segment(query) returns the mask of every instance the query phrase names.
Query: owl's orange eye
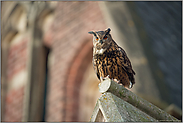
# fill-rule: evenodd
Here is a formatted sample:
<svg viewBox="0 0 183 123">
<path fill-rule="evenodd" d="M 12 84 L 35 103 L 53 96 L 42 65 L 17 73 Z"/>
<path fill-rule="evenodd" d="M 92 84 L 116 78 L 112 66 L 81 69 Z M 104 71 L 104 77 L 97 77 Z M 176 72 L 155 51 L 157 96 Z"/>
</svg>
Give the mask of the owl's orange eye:
<svg viewBox="0 0 183 123">
<path fill-rule="evenodd" d="M 100 38 L 96 38 L 97 42 L 99 39 Z"/>
<path fill-rule="evenodd" d="M 104 38 L 106 41 L 107 37 L 108 36 L 104 36 L 103 40 Z"/>
</svg>

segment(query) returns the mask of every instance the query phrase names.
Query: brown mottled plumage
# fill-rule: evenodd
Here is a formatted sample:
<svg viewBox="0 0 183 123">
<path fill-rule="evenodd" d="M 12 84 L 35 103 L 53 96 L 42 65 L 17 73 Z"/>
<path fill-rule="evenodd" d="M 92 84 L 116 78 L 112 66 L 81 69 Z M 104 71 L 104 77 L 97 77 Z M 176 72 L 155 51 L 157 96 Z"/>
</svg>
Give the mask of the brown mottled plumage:
<svg viewBox="0 0 183 123">
<path fill-rule="evenodd" d="M 115 81 L 122 84 L 124 86 L 130 88 L 132 88 L 133 84 L 135 84 L 135 80 L 134 77 L 135 73 L 132 68 L 131 63 L 127 56 L 127 55 L 123 49 L 116 44 L 109 33 L 110 32 L 110 28 L 106 29 L 108 30 L 95 32 L 92 31 L 87 33 L 93 34 L 93 66 L 98 78 L 102 81 L 107 77 L 114 80 Z"/>
</svg>

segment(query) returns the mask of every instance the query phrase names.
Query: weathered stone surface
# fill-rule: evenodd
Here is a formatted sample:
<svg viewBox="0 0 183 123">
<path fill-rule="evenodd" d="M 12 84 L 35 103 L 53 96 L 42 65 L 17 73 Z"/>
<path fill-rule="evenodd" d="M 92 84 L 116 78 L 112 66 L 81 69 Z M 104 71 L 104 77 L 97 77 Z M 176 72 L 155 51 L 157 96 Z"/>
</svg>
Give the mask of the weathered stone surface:
<svg viewBox="0 0 183 123">
<path fill-rule="evenodd" d="M 141 122 L 158 121 L 135 107 L 128 103 L 116 96 L 109 92 L 105 92 L 98 100 L 92 116 L 90 120 L 92 122 L 127 122 Z"/>
<path fill-rule="evenodd" d="M 159 108 L 147 101 L 139 97 L 130 91 L 128 90 L 124 87 L 109 79 L 106 79 L 106 80 L 101 83 L 100 83 L 99 87 L 99 91 L 102 93 L 106 92 L 110 92 L 115 95 L 127 102 L 134 106 L 140 110 L 160 121 L 178 121 L 178 120 L 169 114 Z"/>
<path fill-rule="evenodd" d="M 178 122 L 179 120 L 157 107 L 149 102 L 139 97 L 121 85 L 120 85 L 108 78 L 104 81 L 99 84 L 99 91 L 104 94 L 97 100 L 97 103 L 90 121 L 95 122 L 105 122 L 103 121 L 110 122 L 132 122 L 157 121 L 164 121 L 171 122 L 173 121 Z"/>
</svg>

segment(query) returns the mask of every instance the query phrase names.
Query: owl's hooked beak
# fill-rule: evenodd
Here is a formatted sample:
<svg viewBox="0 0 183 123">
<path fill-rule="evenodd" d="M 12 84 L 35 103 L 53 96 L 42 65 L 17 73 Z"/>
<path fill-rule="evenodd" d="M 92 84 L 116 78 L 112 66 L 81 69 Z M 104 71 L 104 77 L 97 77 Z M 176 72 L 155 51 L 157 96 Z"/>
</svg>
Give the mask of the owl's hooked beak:
<svg viewBox="0 0 183 123">
<path fill-rule="evenodd" d="M 99 40 L 99 43 L 103 44 L 103 40 Z"/>
</svg>

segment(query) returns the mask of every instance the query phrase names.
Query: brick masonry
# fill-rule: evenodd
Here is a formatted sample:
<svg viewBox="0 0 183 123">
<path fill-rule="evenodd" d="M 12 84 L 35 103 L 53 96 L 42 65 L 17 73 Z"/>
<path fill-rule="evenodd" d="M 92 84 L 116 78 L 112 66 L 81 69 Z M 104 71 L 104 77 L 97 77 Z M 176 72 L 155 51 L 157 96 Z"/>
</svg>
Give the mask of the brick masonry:
<svg viewBox="0 0 183 123">
<path fill-rule="evenodd" d="M 13 122 L 17 122 L 22 120 L 23 108 L 23 102 L 24 92 L 25 84 L 24 86 L 25 80 L 21 80 L 24 81 L 20 83 L 17 81 L 16 83 L 14 80 L 18 74 L 22 73 L 21 72 L 26 70 L 27 56 L 27 47 L 28 39 L 24 37 L 25 38 L 20 39 L 20 41 L 11 45 L 9 49 L 8 59 L 7 64 L 7 79 L 8 89 L 5 100 L 6 104 L 5 106 L 4 119 L 6 121 Z"/>
<path fill-rule="evenodd" d="M 17 89 L 12 89 L 8 94 L 7 92 L 6 101 L 5 113 L 5 117 L 4 121 L 7 122 L 20 122 L 22 119 L 23 109 L 22 105 L 23 107 L 23 100 L 24 90 L 24 86 L 21 87 Z"/>
<path fill-rule="evenodd" d="M 8 56 L 8 60 L 7 63 L 8 61 L 7 67 L 8 65 L 7 70 L 7 76 L 8 80 L 11 80 L 13 77 L 15 75 L 23 69 L 27 68 L 26 67 L 27 55 L 27 44 L 28 40 L 25 38 L 24 40 L 23 38 L 21 42 L 10 47 Z"/>
<path fill-rule="evenodd" d="M 55 61 L 53 65 L 50 69 L 50 77 L 48 98 L 47 109 L 48 107 L 47 114 L 47 121 L 78 121 L 79 94 L 79 90 L 84 72 L 90 63 L 92 59 L 92 36 L 86 33 L 91 30 L 96 30 L 103 29 L 107 28 L 103 16 L 99 7 L 98 2 L 59 2 L 57 8 L 55 12 L 55 18 L 53 24 L 53 42 L 51 46 L 53 56 Z"/>
<path fill-rule="evenodd" d="M 79 88 L 81 84 L 84 72 L 89 64 L 91 64 L 92 54 L 92 36 L 87 33 L 88 31 L 93 30 L 98 30 L 107 28 L 101 11 L 99 7 L 99 2 L 57 2 L 56 10 L 52 14 L 54 19 L 49 24 L 50 26 L 44 32 L 42 39 L 45 46 L 49 47 L 51 50 L 50 54 L 53 59 L 53 63 L 49 69 L 50 79 L 49 77 L 46 111 L 46 121 L 78 121 L 79 95 Z M 30 37 L 22 33 L 18 32 L 9 43 L 10 44 L 8 52 L 7 63 L 7 74 L 6 72 L 8 90 L 6 94 L 5 101 L 4 121 L 22 121 L 23 117 L 23 112 L 24 90 L 27 80 L 25 80 L 24 84 L 19 85 L 15 88 L 11 88 L 13 82 L 19 84 L 14 79 L 23 71 L 27 72 L 27 64 L 29 59 L 28 52 L 28 45 Z M 10 5 L 17 5 L 15 3 Z M 28 34 L 28 30 L 25 30 Z M 18 39 L 17 36 L 21 36 Z"/>
</svg>

